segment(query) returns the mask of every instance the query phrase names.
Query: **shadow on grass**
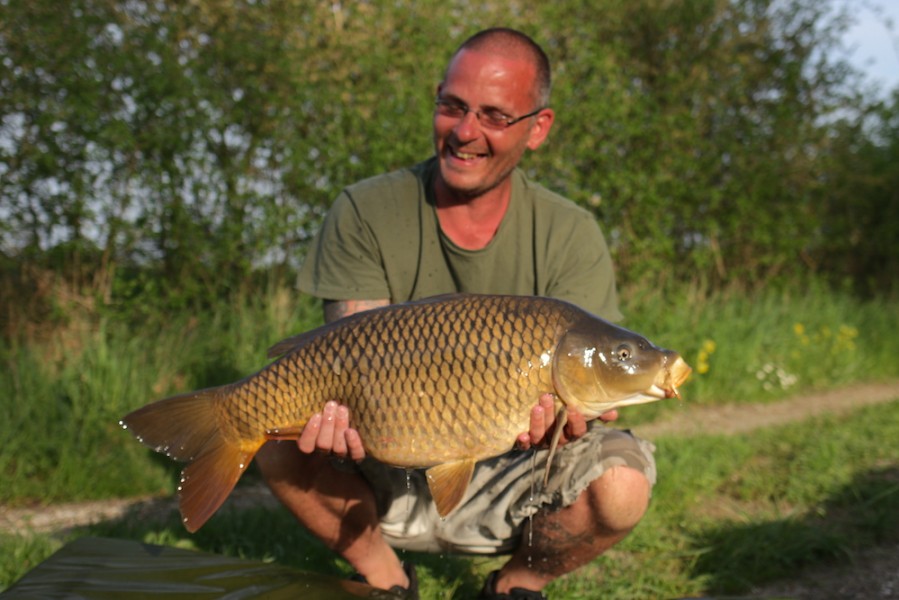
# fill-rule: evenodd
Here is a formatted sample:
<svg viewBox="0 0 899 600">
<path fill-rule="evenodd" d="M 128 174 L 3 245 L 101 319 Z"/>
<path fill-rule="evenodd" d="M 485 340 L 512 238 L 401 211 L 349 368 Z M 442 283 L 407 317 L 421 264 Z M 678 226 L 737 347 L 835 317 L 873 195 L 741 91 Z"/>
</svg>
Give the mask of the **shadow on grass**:
<svg viewBox="0 0 899 600">
<path fill-rule="evenodd" d="M 752 587 L 789 577 L 796 578 L 803 570 L 829 566 L 838 568 L 850 563 L 857 552 L 872 546 L 899 542 L 899 467 L 890 467 L 863 473 L 810 514 L 752 525 L 727 525 L 702 532 L 695 544 L 704 550 L 694 567 L 693 576 L 707 578 L 710 592 L 724 594 L 745 593 Z"/>
</svg>

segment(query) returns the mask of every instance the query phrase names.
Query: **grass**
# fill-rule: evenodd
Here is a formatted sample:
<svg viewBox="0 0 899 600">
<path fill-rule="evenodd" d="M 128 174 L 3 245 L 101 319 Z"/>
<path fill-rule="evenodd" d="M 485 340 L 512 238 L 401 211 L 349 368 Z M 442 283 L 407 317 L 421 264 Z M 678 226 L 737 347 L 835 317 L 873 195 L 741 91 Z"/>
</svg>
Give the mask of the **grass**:
<svg viewBox="0 0 899 600">
<path fill-rule="evenodd" d="M 896 378 L 899 374 L 899 364 L 894 358 L 899 350 L 899 337 L 884 334 L 899 327 L 899 307 L 895 301 L 875 300 L 865 301 L 814 287 L 803 291 L 769 291 L 748 296 L 734 293 L 724 293 L 709 297 L 687 288 L 670 298 L 653 293 L 635 294 L 623 301 L 628 308 L 625 325 L 645 335 L 659 345 L 678 350 L 695 370 L 683 391 L 686 403 L 703 405 L 774 401 L 790 395 L 852 383 Z M 650 404 L 623 416 L 637 424 L 679 408 L 676 402 Z"/>
<path fill-rule="evenodd" d="M 5 368 L 0 371 L 0 388 L 11 401 L 0 404 L 0 439 L 11 440 L 0 449 L 0 473 L 6 483 L 0 489 L 0 503 L 8 505 L 94 499 L 171 491 L 171 463 L 148 455 L 117 422 L 132 409 L 174 393 L 233 381 L 266 365 L 266 348 L 286 336 L 314 325 L 318 316 L 310 302 L 292 303 L 284 290 L 265 298 L 235 303 L 205 316 L 179 315 L 164 324 L 153 324 L 135 332 L 130 325 L 105 318 L 90 326 L 73 326 L 46 343 L 0 348 Z"/>
<path fill-rule="evenodd" d="M 597 580 L 603 581 L 603 597 L 618 598 L 734 593 L 812 565 L 843 562 L 864 545 L 896 542 L 899 511 L 899 402 L 859 411 L 839 422 L 827 419 L 735 437 L 708 436 L 657 440 L 660 478 L 650 512 L 632 536 L 596 562 L 551 586 L 552 598 L 594 598 Z M 0 413 L 0 477 L 0 504 L 9 506 L 173 492 L 175 467 L 142 448 L 116 425 L 124 412 L 170 393 L 231 381 L 265 365 L 265 348 L 282 337 L 318 324 L 317 308 L 280 290 L 203 315 L 177 316 L 167 323 L 135 328 L 111 318 L 77 322 L 49 341 L 1 348 L 0 388 L 6 391 Z M 884 301 L 864 302 L 819 290 L 803 293 L 768 292 L 750 298 L 734 295 L 703 296 L 687 289 L 675 297 L 632 293 L 625 301 L 628 317 L 625 324 L 664 346 L 680 350 L 696 372 L 683 391 L 686 402 L 711 405 L 723 402 L 766 402 L 806 390 L 859 381 L 894 378 L 898 375 L 899 337 L 882 333 L 896 330 L 897 304 Z M 63 538 L 29 534 L 0 537 L 0 590 L 71 538 L 84 535 L 106 535 L 271 561 L 324 573 L 344 575 L 348 568 L 300 530 L 285 512 L 256 509 L 214 519 L 194 536 L 186 533 L 174 517 L 163 525 L 134 518 L 77 531 Z M 425 598 L 463 598 L 475 595 L 485 573 L 500 563 L 495 559 L 416 555 Z M 633 427 L 669 412 L 676 403 L 660 403 L 624 411 L 621 424 Z"/>
</svg>

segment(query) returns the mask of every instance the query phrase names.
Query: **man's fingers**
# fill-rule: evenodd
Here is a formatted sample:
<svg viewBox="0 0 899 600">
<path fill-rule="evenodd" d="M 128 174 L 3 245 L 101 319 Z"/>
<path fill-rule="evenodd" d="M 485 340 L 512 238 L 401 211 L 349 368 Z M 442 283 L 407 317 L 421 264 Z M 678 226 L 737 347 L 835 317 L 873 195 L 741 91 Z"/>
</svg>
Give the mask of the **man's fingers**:
<svg viewBox="0 0 899 600">
<path fill-rule="evenodd" d="M 547 430 L 551 426 L 555 420 L 555 398 L 553 394 L 549 393 L 544 393 L 539 397 L 538 403 L 544 410 Z"/>
<path fill-rule="evenodd" d="M 334 422 L 331 452 L 335 455 L 342 458 L 347 456 L 348 451 L 347 446 L 346 433 L 348 429 L 348 409 L 343 405 L 336 407 L 336 412 L 334 416 Z"/>
<path fill-rule="evenodd" d="M 567 422 L 565 426 L 565 433 L 568 440 L 576 439 L 584 435 L 587 430 L 587 423 L 584 415 L 575 409 L 569 408 L 567 412 L 568 416 Z"/>
<path fill-rule="evenodd" d="M 346 445 L 348 452 L 348 457 L 355 461 L 360 461 L 365 458 L 365 452 L 358 431 L 351 428 L 346 430 L 345 437 Z"/>
<path fill-rule="evenodd" d="M 547 415 L 544 407 L 538 404 L 531 409 L 528 435 L 530 444 L 539 444 L 543 439 L 546 433 L 547 427 L 546 421 Z"/>
<path fill-rule="evenodd" d="M 309 420 L 301 433 L 298 443 L 299 448 L 302 452 L 307 454 L 311 453 L 315 450 L 318 437 L 321 426 L 322 414 L 314 414 Z"/>
<path fill-rule="evenodd" d="M 345 405 L 340 405 L 335 402 L 327 402 L 323 408 L 322 413 L 317 413 L 310 418 L 300 435 L 297 443 L 301 452 L 309 454 L 316 451 L 331 454 L 337 457 L 349 458 L 357 462 L 365 458 L 365 451 L 358 431 L 349 427 L 349 410 Z"/>
<path fill-rule="evenodd" d="M 550 393 L 544 393 L 539 397 L 538 402 L 531 410 L 529 425 L 529 429 L 527 433 L 519 435 L 517 442 L 519 448 L 525 450 L 533 446 L 543 445 L 548 432 L 550 431 L 555 420 L 554 407 L 554 396 Z"/>
<path fill-rule="evenodd" d="M 315 447 L 318 451 L 331 452 L 334 442 L 334 433 L 336 422 L 336 415 L 337 403 L 328 401 L 325 405 L 322 412 L 321 425 L 319 433 L 316 440 Z"/>
</svg>

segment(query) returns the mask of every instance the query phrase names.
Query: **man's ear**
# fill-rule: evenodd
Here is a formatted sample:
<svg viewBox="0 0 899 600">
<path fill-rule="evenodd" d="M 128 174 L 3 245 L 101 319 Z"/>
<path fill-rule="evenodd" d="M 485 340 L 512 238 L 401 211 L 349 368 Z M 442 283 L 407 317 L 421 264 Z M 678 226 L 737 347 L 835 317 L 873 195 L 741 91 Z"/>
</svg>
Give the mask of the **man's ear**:
<svg viewBox="0 0 899 600">
<path fill-rule="evenodd" d="M 550 108 L 545 108 L 536 115 L 535 121 L 531 128 L 527 147 L 532 150 L 536 150 L 546 139 L 554 122 L 554 111 Z"/>
</svg>

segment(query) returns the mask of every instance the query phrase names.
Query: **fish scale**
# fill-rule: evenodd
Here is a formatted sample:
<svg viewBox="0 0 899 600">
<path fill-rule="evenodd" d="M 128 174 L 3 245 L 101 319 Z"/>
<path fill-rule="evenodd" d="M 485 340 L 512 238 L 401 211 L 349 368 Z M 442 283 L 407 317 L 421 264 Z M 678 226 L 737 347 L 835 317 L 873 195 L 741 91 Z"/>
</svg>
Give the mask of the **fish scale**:
<svg viewBox="0 0 899 600">
<path fill-rule="evenodd" d="M 528 431 L 530 410 L 543 392 L 556 393 L 558 409 L 567 403 L 591 418 L 621 403 L 647 402 L 672 395 L 690 370 L 675 352 L 659 349 L 637 334 L 606 322 L 566 302 L 545 298 L 513 296 L 457 295 L 407 303 L 359 313 L 279 343 L 269 353 L 281 357 L 257 373 L 232 384 L 168 398 L 132 412 L 121 421 L 143 443 L 178 460 L 190 462 L 182 473 L 181 506 L 187 528 L 193 531 L 215 512 L 257 451 L 267 440 L 297 437 L 307 421 L 330 399 L 348 406 L 351 426 L 357 429 L 368 456 L 402 468 L 427 468 L 438 511 L 444 515 L 461 499 L 475 462 L 509 451 L 519 433 Z"/>
</svg>

